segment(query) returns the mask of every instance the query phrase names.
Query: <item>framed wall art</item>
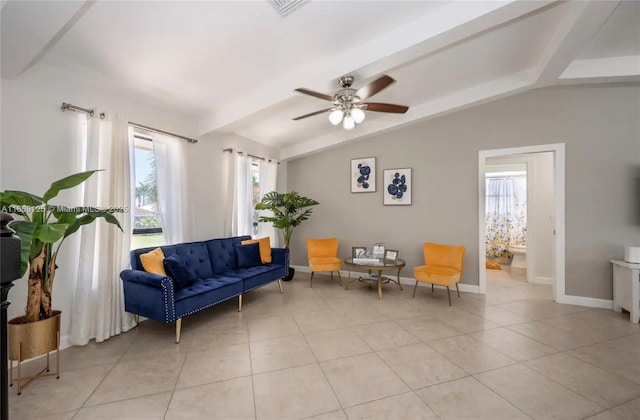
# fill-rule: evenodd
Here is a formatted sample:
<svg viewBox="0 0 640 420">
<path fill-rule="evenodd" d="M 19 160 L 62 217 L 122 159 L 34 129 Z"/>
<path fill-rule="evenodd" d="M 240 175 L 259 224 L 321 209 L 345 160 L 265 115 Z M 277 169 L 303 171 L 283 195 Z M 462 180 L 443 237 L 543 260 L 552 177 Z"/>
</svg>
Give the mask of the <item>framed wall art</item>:
<svg viewBox="0 0 640 420">
<path fill-rule="evenodd" d="M 351 160 L 351 169 L 350 173 L 351 179 L 351 193 L 370 192 L 376 192 L 376 161 L 375 157 L 370 157 L 368 158 L 357 158 Z"/>
<path fill-rule="evenodd" d="M 385 169 L 383 175 L 383 183 L 384 188 L 383 195 L 383 205 L 412 205 L 412 198 L 411 191 L 412 187 L 411 168 L 403 168 L 401 169 Z"/>
</svg>

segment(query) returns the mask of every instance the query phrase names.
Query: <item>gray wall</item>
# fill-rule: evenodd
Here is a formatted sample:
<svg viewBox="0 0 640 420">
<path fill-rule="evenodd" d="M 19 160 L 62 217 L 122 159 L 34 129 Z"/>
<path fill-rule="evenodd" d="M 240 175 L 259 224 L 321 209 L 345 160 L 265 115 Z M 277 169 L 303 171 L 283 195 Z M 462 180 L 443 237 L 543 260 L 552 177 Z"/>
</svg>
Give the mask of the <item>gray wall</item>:
<svg viewBox="0 0 640 420">
<path fill-rule="evenodd" d="M 566 293 L 570 295 L 612 299 L 610 259 L 623 257 L 623 245 L 640 242 L 638 183 L 640 172 L 640 92 L 639 86 L 585 87 L 578 86 L 541 89 L 385 133 L 288 162 L 288 187 L 321 202 L 312 217 L 294 232 L 292 244 L 292 264 L 307 265 L 305 237 L 340 237 L 340 257 L 348 257 L 352 246 L 384 242 L 388 248 L 398 249 L 408 264 L 402 275 L 412 276 L 411 267 L 422 264 L 421 246 L 426 241 L 465 245 L 467 249 L 462 283 L 478 285 L 478 151 L 482 150 L 552 143 L 566 143 Z M 382 206 L 382 169 L 413 167 L 413 206 Z M 368 156 L 377 157 L 377 193 L 351 194 L 349 182 L 350 159 Z"/>
</svg>

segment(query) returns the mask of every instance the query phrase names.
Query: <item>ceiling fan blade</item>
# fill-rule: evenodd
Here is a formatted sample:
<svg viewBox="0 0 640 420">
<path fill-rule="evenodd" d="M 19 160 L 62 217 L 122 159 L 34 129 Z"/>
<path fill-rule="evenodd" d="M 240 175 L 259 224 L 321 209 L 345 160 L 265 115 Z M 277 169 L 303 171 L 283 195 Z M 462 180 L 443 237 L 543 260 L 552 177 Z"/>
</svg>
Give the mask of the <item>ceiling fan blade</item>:
<svg viewBox="0 0 640 420">
<path fill-rule="evenodd" d="M 298 120 L 316 115 L 327 112 L 332 110 L 334 108 L 328 108 L 318 111 L 317 111 L 307 114 L 294 118 L 292 119 L 294 120 Z"/>
<path fill-rule="evenodd" d="M 362 103 L 367 111 L 383 112 L 390 113 L 406 113 L 409 108 L 410 107 L 398 105 L 383 103 Z"/>
<path fill-rule="evenodd" d="M 360 97 L 361 99 L 365 99 L 374 95 L 381 91 L 396 81 L 387 75 L 384 75 L 379 78 L 368 84 L 369 85 L 364 86 L 357 90 L 356 95 Z"/>
<path fill-rule="evenodd" d="M 316 97 L 322 99 L 330 101 L 333 101 L 333 97 L 326 94 L 321 93 L 304 88 L 296 88 L 295 91 L 308 95 Z"/>
</svg>

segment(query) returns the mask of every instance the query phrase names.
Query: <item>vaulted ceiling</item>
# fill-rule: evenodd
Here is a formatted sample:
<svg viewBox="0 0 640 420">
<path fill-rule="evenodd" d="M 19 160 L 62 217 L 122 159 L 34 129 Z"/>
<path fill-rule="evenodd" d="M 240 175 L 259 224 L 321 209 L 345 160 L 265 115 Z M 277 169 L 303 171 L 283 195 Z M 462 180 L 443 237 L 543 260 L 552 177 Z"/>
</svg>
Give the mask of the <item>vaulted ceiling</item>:
<svg viewBox="0 0 640 420">
<path fill-rule="evenodd" d="M 328 1 L 312 0 L 284 18 L 269 1 L 156 1 L 152 2 L 118 1 L 3 1 L 1 13 L 2 47 L 2 78 L 14 78 L 43 62 L 72 69 L 89 78 L 198 118 L 200 132 L 205 138 L 231 132 L 278 149 L 282 159 L 290 159 L 352 140 L 539 87 L 562 84 L 640 82 L 640 1 Z M 293 92 L 300 86 L 332 95 L 338 89 L 337 80 L 344 74 L 354 75 L 356 88 L 386 73 L 398 81 L 371 100 L 409 105 L 407 114 L 367 113 L 367 120 L 350 132 L 331 125 L 324 114 L 294 122 L 291 118 L 331 106 L 329 102 Z"/>
</svg>

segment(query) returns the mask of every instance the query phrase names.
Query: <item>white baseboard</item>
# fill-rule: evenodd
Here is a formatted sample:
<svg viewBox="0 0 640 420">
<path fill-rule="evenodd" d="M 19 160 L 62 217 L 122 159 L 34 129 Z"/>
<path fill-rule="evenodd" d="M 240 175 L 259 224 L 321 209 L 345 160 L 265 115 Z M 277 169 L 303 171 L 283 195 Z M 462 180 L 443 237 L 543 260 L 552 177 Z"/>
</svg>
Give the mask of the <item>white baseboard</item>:
<svg viewBox="0 0 640 420">
<path fill-rule="evenodd" d="M 553 278 L 550 277 L 536 276 L 532 279 L 531 283 L 537 284 L 541 284 L 552 285 L 553 283 Z"/>
<path fill-rule="evenodd" d="M 480 293 L 479 286 L 477 285 L 473 285 L 458 283 L 459 289 L 461 292 L 474 293 Z M 400 276 L 400 283 L 404 285 L 415 286 L 415 278 L 405 277 Z M 308 266 L 294 265 L 290 265 L 291 267 L 300 272 L 308 273 L 312 272 Z M 430 283 L 418 282 L 419 287 L 430 287 Z M 339 273 L 343 276 L 348 276 L 348 271 L 342 269 Z M 445 289 L 446 287 L 437 285 L 434 287 Z"/>
<path fill-rule="evenodd" d="M 557 303 L 568 304 L 595 308 L 608 309 L 613 309 L 613 302 L 612 300 L 596 298 L 568 295 L 566 295 L 557 297 Z"/>
</svg>

